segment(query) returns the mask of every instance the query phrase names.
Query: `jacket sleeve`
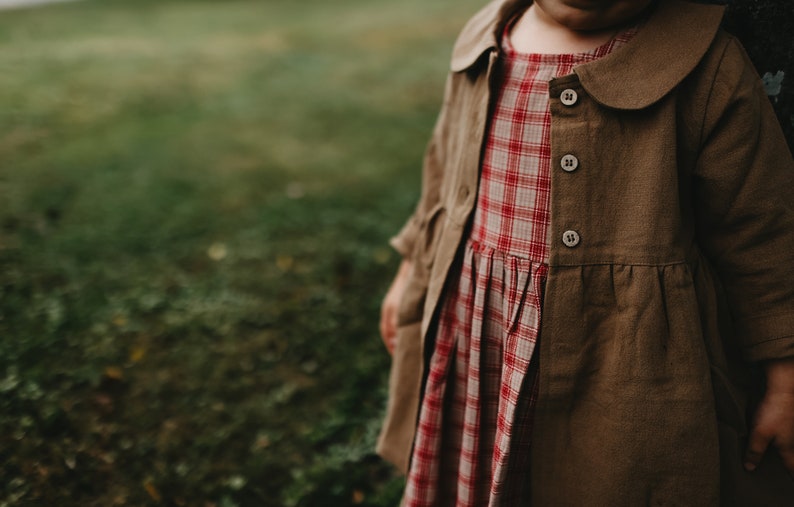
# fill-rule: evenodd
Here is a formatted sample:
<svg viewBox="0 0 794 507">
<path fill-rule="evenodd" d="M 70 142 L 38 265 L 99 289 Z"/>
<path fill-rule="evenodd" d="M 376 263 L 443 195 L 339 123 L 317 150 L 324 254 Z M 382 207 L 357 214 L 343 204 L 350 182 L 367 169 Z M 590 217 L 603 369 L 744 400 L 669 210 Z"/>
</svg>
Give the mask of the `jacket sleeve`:
<svg viewBox="0 0 794 507">
<path fill-rule="evenodd" d="M 727 46 L 712 88 L 703 123 L 702 149 L 695 169 L 695 202 L 699 243 L 714 265 L 722 281 L 738 338 L 746 359 L 753 361 L 794 356 L 794 161 L 760 80 L 742 47 L 733 39 Z"/>
<path fill-rule="evenodd" d="M 445 138 L 448 131 L 447 118 L 447 113 L 451 84 L 451 76 L 449 76 L 445 88 L 444 101 L 423 159 L 421 196 L 414 211 L 397 235 L 393 236 L 390 240 L 390 245 L 401 254 L 404 258 L 411 259 L 414 251 L 416 242 L 425 223 L 440 200 L 440 191 L 446 154 L 445 153 Z"/>
</svg>

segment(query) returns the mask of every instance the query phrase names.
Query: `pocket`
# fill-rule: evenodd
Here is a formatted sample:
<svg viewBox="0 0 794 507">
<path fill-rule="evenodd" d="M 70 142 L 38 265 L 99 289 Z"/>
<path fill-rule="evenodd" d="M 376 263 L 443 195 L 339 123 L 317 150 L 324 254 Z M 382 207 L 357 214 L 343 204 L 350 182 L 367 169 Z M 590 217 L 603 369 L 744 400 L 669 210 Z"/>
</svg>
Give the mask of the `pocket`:
<svg viewBox="0 0 794 507">
<path fill-rule="evenodd" d="M 439 204 L 434 207 L 422 223 L 419 236 L 416 241 L 412 255 L 412 270 L 409 276 L 398 310 L 398 326 L 405 326 L 422 321 L 426 296 L 433 265 L 441 234 L 443 230 L 442 222 L 445 214 L 445 208 Z"/>
<path fill-rule="evenodd" d="M 421 349 L 421 322 L 398 327 L 389 380 L 389 394 L 386 416 L 378 439 L 377 448 L 378 454 L 398 467 L 403 473 L 407 472 L 418 415 L 423 363 L 423 355 Z"/>
<path fill-rule="evenodd" d="M 445 215 L 445 208 L 439 203 L 431 209 L 426 218 L 421 225 L 420 235 L 415 245 L 414 258 L 428 269 L 432 266 L 442 231 L 440 226 Z"/>
</svg>

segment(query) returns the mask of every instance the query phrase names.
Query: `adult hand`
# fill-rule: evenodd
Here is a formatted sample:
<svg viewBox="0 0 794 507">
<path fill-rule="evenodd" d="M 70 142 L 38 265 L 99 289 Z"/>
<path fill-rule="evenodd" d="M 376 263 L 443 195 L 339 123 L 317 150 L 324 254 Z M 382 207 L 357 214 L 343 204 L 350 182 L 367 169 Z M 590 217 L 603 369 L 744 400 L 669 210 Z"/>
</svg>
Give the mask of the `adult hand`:
<svg viewBox="0 0 794 507">
<path fill-rule="evenodd" d="M 403 260 L 393 281 L 381 305 L 380 332 L 383 341 L 389 353 L 393 353 L 396 337 L 397 330 L 398 310 L 408 276 L 412 264 L 407 260 Z"/>
<path fill-rule="evenodd" d="M 755 470 L 767 448 L 771 444 L 776 448 L 791 476 L 794 477 L 794 358 L 771 361 L 766 364 L 767 384 L 767 389 L 763 399 L 757 408 L 745 458 L 745 468 L 749 471 Z"/>
</svg>

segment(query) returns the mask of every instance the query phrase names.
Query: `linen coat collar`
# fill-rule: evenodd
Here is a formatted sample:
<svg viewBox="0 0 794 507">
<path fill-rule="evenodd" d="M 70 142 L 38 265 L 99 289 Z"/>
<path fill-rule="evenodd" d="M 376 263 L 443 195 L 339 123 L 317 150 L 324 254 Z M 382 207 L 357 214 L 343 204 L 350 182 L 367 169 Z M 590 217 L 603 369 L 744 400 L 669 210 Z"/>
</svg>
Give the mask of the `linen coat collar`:
<svg viewBox="0 0 794 507">
<path fill-rule="evenodd" d="M 678 0 L 660 0 L 649 15 L 648 19 L 631 42 L 598 60 L 575 67 L 573 71 L 589 95 L 603 105 L 618 109 L 640 109 L 652 105 L 670 92 L 696 67 L 710 46 L 719 28 L 725 8 L 721 6 L 697 4 Z M 509 18 L 516 13 L 519 2 L 512 0 L 496 0 L 487 6 L 467 24 L 456 42 L 451 61 L 451 71 L 458 72 L 471 71 L 484 54 L 499 50 L 499 36 Z"/>
</svg>

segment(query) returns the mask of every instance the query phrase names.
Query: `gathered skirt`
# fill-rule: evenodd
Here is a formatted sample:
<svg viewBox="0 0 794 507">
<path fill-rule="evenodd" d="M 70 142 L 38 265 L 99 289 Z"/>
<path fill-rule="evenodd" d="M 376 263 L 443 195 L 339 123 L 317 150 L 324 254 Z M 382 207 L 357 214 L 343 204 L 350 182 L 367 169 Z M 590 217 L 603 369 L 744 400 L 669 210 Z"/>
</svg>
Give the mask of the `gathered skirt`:
<svg viewBox="0 0 794 507">
<path fill-rule="evenodd" d="M 456 287 L 451 289 L 440 314 L 434 350 L 431 358 L 404 501 L 408 506 L 429 506 L 463 505 L 478 506 L 518 505 L 528 496 L 529 474 L 529 453 L 533 407 L 537 396 L 537 361 L 532 361 L 539 329 L 542 292 L 547 271 L 546 264 L 507 255 L 471 241 L 467 244 Z"/>
</svg>

